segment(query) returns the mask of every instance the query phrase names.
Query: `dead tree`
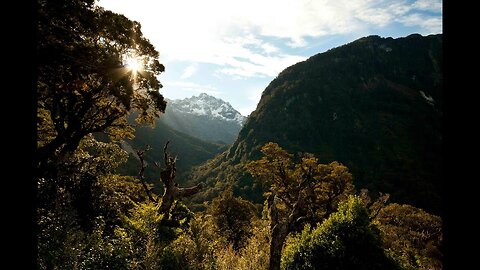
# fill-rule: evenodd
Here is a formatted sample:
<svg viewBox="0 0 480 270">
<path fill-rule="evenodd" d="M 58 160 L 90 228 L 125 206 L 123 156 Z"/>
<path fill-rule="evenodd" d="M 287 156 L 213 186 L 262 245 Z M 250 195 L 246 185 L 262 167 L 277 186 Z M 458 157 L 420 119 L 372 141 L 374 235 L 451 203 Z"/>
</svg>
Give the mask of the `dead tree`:
<svg viewBox="0 0 480 270">
<path fill-rule="evenodd" d="M 145 150 L 136 150 L 136 152 L 141 164 L 141 167 L 139 173 L 139 178 L 141 181 L 143 187 L 148 197 L 152 202 L 157 203 L 157 200 L 153 197 L 151 188 L 149 189 L 146 183 L 144 175 L 144 172 L 147 166 L 145 163 L 144 158 L 144 156 L 143 156 L 146 151 L 150 150 L 150 147 L 148 145 Z"/>
<path fill-rule="evenodd" d="M 169 219 L 174 203 L 175 202 L 183 198 L 191 196 L 199 192 L 203 187 L 202 182 L 192 187 L 180 188 L 175 181 L 176 173 L 176 165 L 177 157 L 172 157 L 167 150 L 168 150 L 169 141 L 168 140 L 164 147 L 164 158 L 165 168 L 161 169 L 160 176 L 160 180 L 164 187 L 164 191 L 158 213 L 163 214 L 163 220 Z M 143 174 L 146 167 L 143 157 L 144 151 L 136 151 L 141 163 L 141 169 L 139 175 L 139 177 L 146 192 L 150 200 L 155 203 L 159 203 L 154 198 L 150 190 L 145 183 L 144 175 Z M 159 168 L 158 164 L 156 164 Z"/>
</svg>

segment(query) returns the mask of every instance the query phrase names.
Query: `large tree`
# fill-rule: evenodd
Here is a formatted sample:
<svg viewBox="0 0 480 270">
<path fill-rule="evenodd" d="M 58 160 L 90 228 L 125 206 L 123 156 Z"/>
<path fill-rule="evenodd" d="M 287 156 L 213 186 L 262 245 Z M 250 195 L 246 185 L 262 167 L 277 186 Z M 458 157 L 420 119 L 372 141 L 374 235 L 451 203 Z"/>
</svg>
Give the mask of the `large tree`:
<svg viewBox="0 0 480 270">
<path fill-rule="evenodd" d="M 91 244 L 95 247 L 101 247 L 95 243 L 95 230 L 101 228 L 100 237 L 107 241 L 122 221 L 119 215 L 127 213 L 135 204 L 145 200 L 138 180 L 119 176 L 114 174 L 119 164 L 126 159 L 126 153 L 114 142 L 126 136 L 133 136 L 133 122 L 126 118 L 134 112 L 139 123 L 150 123 L 165 110 L 166 103 L 159 91 L 161 85 L 156 76 L 165 70 L 158 60 L 159 54 L 154 47 L 142 34 L 140 24 L 121 15 L 97 7 L 94 0 L 72 0 L 66 1 L 38 0 L 37 33 L 37 141 L 36 172 L 38 193 L 38 263 L 40 269 L 72 268 L 79 263 L 91 262 L 97 268 L 102 266 L 96 252 L 81 255 Z M 128 258 L 118 255 L 123 259 L 115 261 L 124 264 Z M 109 266 L 115 268 L 116 263 L 110 262 Z M 140 68 L 133 67 L 137 61 Z M 77 266 L 85 269 L 89 267 Z"/>
<path fill-rule="evenodd" d="M 37 175 L 44 176 L 66 157 L 74 152 L 84 137 L 91 133 L 102 132 L 114 139 L 133 135 L 133 128 L 126 119 L 130 112 L 137 111 L 139 122 L 151 122 L 165 110 L 166 103 L 159 91 L 161 85 L 155 77 L 165 70 L 158 60 L 159 54 L 154 47 L 142 34 L 140 24 L 120 15 L 96 6 L 94 0 L 50 1 L 38 0 L 37 55 L 38 138 Z M 126 66 L 128 61 L 136 61 L 143 67 L 138 70 Z"/>
<path fill-rule="evenodd" d="M 255 177 L 261 179 L 266 188 L 267 206 L 269 211 L 271 236 L 269 270 L 280 270 L 280 262 L 283 246 L 286 238 L 290 232 L 301 230 L 306 223 L 314 225 L 323 220 L 336 210 L 339 202 L 343 200 L 355 190 L 352 181 L 352 176 L 346 167 L 336 162 L 328 164 L 319 164 L 317 158 L 309 154 L 304 154 L 295 161 L 293 156 L 281 148 L 278 144 L 270 142 L 264 145 L 261 150 L 264 156 L 259 160 L 250 162 L 247 166 L 248 171 Z"/>
</svg>

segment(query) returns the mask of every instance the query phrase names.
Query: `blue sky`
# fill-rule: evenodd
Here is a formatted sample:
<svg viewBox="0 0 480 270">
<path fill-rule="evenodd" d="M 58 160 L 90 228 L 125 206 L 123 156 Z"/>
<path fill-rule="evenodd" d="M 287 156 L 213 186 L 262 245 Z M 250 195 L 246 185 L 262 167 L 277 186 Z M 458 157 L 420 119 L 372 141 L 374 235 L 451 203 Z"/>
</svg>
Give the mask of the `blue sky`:
<svg viewBox="0 0 480 270">
<path fill-rule="evenodd" d="M 236 109 L 246 116 L 254 110 L 266 86 L 285 68 L 309 57 L 368 35 L 378 35 L 384 37 L 400 37 L 415 33 L 424 35 L 442 33 L 442 0 L 244 0 L 240 1 L 220 0 L 100 0 L 97 4 L 141 23 L 143 32 L 160 53 L 160 62 L 165 65 L 166 71 L 160 75 L 159 79 L 163 85 L 161 92 L 166 98 L 175 99 L 190 97 L 204 92 L 227 101 Z"/>
</svg>

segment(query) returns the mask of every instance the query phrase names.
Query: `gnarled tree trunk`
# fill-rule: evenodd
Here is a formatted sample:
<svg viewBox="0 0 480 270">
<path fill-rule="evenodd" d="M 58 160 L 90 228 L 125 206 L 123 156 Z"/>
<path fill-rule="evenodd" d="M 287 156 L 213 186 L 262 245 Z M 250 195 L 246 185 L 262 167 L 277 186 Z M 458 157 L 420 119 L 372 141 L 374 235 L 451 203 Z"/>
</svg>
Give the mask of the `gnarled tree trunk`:
<svg viewBox="0 0 480 270">
<path fill-rule="evenodd" d="M 282 249 L 283 251 L 283 245 L 288 234 L 288 227 L 286 223 L 282 223 L 274 226 L 272 230 L 271 237 L 270 249 L 269 270 L 279 270 L 280 268 Z"/>
<path fill-rule="evenodd" d="M 166 167 L 160 171 L 160 180 L 164 187 L 164 192 L 162 196 L 161 204 L 159 208 L 159 212 L 163 215 L 163 220 L 166 220 L 170 218 L 170 213 L 172 209 L 174 202 L 183 198 L 191 196 L 199 192 L 203 187 L 202 182 L 192 187 L 184 188 L 180 188 L 175 181 L 176 173 L 176 163 L 177 157 L 173 157 L 168 153 L 167 149 L 168 149 L 169 142 L 168 140 L 163 149 L 164 153 L 164 162 Z M 152 196 L 151 192 L 146 185 L 144 179 L 143 174 L 145 167 L 143 156 L 144 151 L 137 151 L 137 155 L 139 156 L 142 166 L 142 168 L 139 174 L 143 185 L 146 192 L 150 199 L 156 203 L 158 202 Z"/>
<path fill-rule="evenodd" d="M 278 217 L 278 211 L 276 206 L 275 197 L 276 195 L 272 194 L 267 200 L 268 205 L 270 210 L 270 214 L 271 224 L 270 223 L 271 231 L 270 253 L 269 266 L 269 270 L 279 270 L 281 262 L 281 256 L 283 248 L 283 245 L 290 231 L 291 231 L 297 226 L 299 222 L 303 217 L 300 211 L 303 202 L 299 195 L 296 202 L 293 206 L 290 214 L 286 220 L 280 221 Z"/>
</svg>

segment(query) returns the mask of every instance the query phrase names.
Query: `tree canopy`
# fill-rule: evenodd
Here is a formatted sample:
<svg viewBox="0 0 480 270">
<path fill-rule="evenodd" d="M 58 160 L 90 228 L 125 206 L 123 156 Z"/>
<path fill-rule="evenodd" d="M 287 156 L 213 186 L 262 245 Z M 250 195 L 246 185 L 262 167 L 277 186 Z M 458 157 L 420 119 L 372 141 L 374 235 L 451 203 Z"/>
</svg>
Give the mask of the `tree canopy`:
<svg viewBox="0 0 480 270">
<path fill-rule="evenodd" d="M 438 216 L 428 213 L 421 209 L 408 205 L 403 205 L 392 203 L 382 208 L 376 216 L 374 221 L 378 226 L 382 234 L 384 242 L 384 248 L 406 269 L 442 269 L 443 266 L 442 261 L 443 257 L 442 246 L 443 235 L 442 230 L 442 219 Z"/>
<path fill-rule="evenodd" d="M 264 156 L 259 160 L 250 162 L 247 166 L 248 171 L 255 177 L 259 178 L 266 186 L 266 201 L 269 211 L 271 235 L 270 252 L 270 270 L 279 269 L 281 254 L 285 240 L 290 232 L 301 230 L 306 223 L 315 224 L 327 217 L 336 210 L 338 204 L 354 191 L 353 179 L 347 168 L 335 161 L 329 164 L 319 164 L 317 158 L 310 154 L 304 154 L 296 160 L 291 154 L 281 148 L 278 144 L 270 142 L 264 145 L 261 150 Z"/>
<path fill-rule="evenodd" d="M 220 235 L 224 236 L 230 244 L 232 243 L 233 248 L 237 250 L 245 244 L 251 234 L 252 228 L 253 230 L 252 222 L 255 217 L 256 208 L 252 203 L 244 199 L 233 196 L 233 192 L 232 187 L 228 187 L 221 195 L 213 200 L 207 211 L 207 212 L 211 214 L 215 225 Z"/>
<path fill-rule="evenodd" d="M 288 270 L 299 269 L 315 269 L 319 270 L 324 269 L 373 269 L 400 269 L 392 259 L 387 256 L 382 247 L 380 234 L 378 228 L 370 222 L 369 216 L 359 197 L 351 196 L 348 200 L 341 203 L 338 212 L 334 213 L 320 225 L 312 230 L 311 226 L 306 226 L 302 233 L 296 236 L 286 248 L 282 261 L 282 269 Z"/>
<path fill-rule="evenodd" d="M 40 174 L 47 172 L 47 164 L 57 162 L 76 149 L 84 137 L 91 133 L 100 132 L 107 134 L 112 140 L 127 136 L 132 136 L 133 127 L 127 120 L 127 115 L 133 111 L 138 111 L 137 121 L 150 122 L 165 110 L 166 102 L 158 90 L 162 87 L 156 76 L 166 69 L 158 60 L 159 54 L 151 43 L 142 34 L 140 24 L 120 15 L 96 6 L 93 0 L 74 0 L 72 1 L 38 1 L 37 84 L 38 110 L 38 166 Z M 138 72 L 125 66 L 127 58 L 133 58 L 142 64 L 142 69 Z"/>
<path fill-rule="evenodd" d="M 367 194 L 361 198 L 354 195 L 353 177 L 347 167 L 336 161 L 323 165 L 313 154 L 303 153 L 294 156 L 272 141 L 262 146 L 262 158 L 237 166 L 254 177 L 266 190 L 262 218 L 256 215 L 261 206 L 236 196 L 234 187 L 227 188 L 207 206 L 204 212 L 192 212 L 181 200 L 195 194 L 204 187 L 202 182 L 190 187 L 179 187 L 177 180 L 177 157 L 168 151 L 169 141 L 163 146 L 163 166 L 145 157 L 147 149 L 135 149 L 140 165 L 138 176 L 120 176 L 118 168 L 127 161 L 128 155 L 118 141 L 131 136 L 137 124 L 154 124 L 154 119 L 165 112 L 166 102 L 159 91 L 162 86 L 156 77 L 166 69 L 158 60 L 160 54 L 142 33 L 140 24 L 125 17 L 97 6 L 95 0 L 74 0 L 68 1 L 38 0 L 38 41 L 37 120 L 38 136 L 36 158 L 38 269 L 245 269 L 249 270 L 312 269 L 397 269 L 397 264 L 407 269 L 442 269 L 441 218 L 409 205 L 386 204 L 389 195 L 383 195 L 371 204 Z M 145 169 L 153 164 L 159 168 L 158 182 L 163 186 L 163 195 L 159 195 L 145 176 Z M 219 165 L 218 170 L 223 170 L 227 179 L 236 177 Z"/>
</svg>

